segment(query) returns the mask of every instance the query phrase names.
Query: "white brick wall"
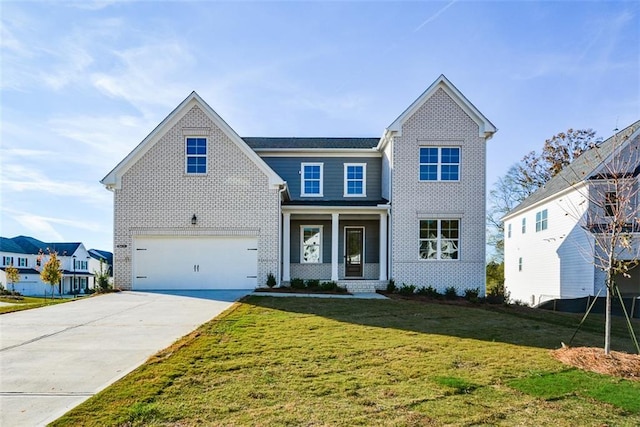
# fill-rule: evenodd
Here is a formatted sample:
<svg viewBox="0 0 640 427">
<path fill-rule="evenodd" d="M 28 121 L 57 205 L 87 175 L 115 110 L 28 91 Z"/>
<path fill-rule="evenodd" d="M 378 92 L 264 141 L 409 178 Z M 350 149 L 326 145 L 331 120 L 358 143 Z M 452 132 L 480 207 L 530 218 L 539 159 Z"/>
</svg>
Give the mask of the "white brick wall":
<svg viewBox="0 0 640 427">
<path fill-rule="evenodd" d="M 173 126 L 135 163 L 123 175 L 121 188 L 115 190 L 114 233 L 114 282 L 116 287 L 130 290 L 132 283 L 132 235 L 145 233 L 175 235 L 197 232 L 209 235 L 228 234 L 230 229 L 258 230 L 258 287 L 264 284 L 269 273 L 277 274 L 278 248 L 278 194 L 276 189 L 270 188 L 265 174 L 209 118 L 199 107 L 195 106 Z M 185 171 L 185 135 L 206 135 L 208 139 L 207 176 L 186 176 Z M 197 225 L 193 226 L 190 219 L 194 213 L 197 217 Z"/>
<path fill-rule="evenodd" d="M 466 288 L 479 288 L 484 294 L 485 286 L 485 209 L 486 140 L 479 136 L 479 127 L 441 87 L 403 124 L 401 136 L 395 136 L 393 142 L 392 207 L 392 226 L 393 252 L 391 257 L 393 278 L 399 287 L 404 283 L 419 286 L 433 286 L 441 291 L 450 286 L 456 287 L 461 294 Z M 419 220 L 429 218 L 460 219 L 460 234 L 459 261 L 428 261 L 419 259 Z M 460 182 L 419 182 L 419 150 L 420 146 L 461 146 Z"/>
</svg>

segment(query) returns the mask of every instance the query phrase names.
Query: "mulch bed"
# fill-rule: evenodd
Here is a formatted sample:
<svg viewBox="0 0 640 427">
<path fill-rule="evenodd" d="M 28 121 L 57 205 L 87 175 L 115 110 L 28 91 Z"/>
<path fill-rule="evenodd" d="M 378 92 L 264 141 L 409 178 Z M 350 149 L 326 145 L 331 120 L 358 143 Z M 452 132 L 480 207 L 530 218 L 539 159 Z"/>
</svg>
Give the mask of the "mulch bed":
<svg viewBox="0 0 640 427">
<path fill-rule="evenodd" d="M 621 352 L 613 351 L 607 356 L 602 348 L 584 347 L 564 347 L 559 349 L 551 351 L 552 356 L 563 363 L 584 370 L 613 376 L 631 380 L 640 381 L 640 355 L 629 354 Z"/>
<path fill-rule="evenodd" d="M 286 293 L 309 294 L 322 294 L 345 295 L 352 295 L 348 292 L 330 291 L 326 291 L 310 289 L 295 289 L 293 288 L 275 287 L 273 288 L 259 288 L 255 289 L 255 292 L 276 293 Z"/>
</svg>

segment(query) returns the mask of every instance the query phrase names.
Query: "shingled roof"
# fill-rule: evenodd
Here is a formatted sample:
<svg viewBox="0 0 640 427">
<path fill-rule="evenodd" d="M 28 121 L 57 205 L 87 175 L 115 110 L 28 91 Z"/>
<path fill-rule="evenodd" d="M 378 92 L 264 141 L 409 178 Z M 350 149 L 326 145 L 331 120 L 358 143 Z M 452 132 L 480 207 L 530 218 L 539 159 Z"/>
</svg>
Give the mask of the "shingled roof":
<svg viewBox="0 0 640 427">
<path fill-rule="evenodd" d="M 619 137 L 628 138 L 640 129 L 640 119 L 626 128 L 612 136 L 597 146 L 586 151 L 545 184 L 508 213 L 503 220 L 525 210 L 534 205 L 578 183 L 590 178 L 594 173 L 600 169 L 603 159 L 607 159 L 617 145 L 616 142 L 620 142 Z"/>
<path fill-rule="evenodd" d="M 241 138 L 254 150 L 267 149 L 375 149 L 381 138 L 352 138 L 330 137 L 245 137 Z"/>
</svg>

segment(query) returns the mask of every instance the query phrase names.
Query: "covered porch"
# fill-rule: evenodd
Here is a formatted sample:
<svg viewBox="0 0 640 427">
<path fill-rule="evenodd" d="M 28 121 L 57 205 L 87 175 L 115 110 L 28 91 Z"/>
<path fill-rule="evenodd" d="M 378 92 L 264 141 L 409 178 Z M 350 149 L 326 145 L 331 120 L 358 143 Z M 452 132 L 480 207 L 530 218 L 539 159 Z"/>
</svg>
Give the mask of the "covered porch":
<svg viewBox="0 0 640 427">
<path fill-rule="evenodd" d="M 281 283 L 288 284 L 292 278 L 307 280 L 334 281 L 350 290 L 366 292 L 385 287 L 388 281 L 388 226 L 389 204 L 370 206 L 315 206 L 303 205 L 282 207 L 282 268 Z"/>
</svg>

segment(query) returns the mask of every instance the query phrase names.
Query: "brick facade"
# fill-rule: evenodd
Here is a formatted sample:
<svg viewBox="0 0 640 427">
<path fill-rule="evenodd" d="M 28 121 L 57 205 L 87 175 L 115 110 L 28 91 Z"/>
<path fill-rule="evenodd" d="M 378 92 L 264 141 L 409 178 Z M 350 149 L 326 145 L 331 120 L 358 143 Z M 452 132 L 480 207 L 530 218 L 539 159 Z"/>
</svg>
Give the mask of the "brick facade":
<svg viewBox="0 0 640 427">
<path fill-rule="evenodd" d="M 419 286 L 432 286 L 441 291 L 450 286 L 455 287 L 460 295 L 466 288 L 479 288 L 483 293 L 485 288 L 485 199 L 486 141 L 480 134 L 478 124 L 440 87 L 420 107 L 403 125 L 401 135 L 393 137 L 393 154 L 391 236 L 393 246 L 391 258 L 392 277 L 398 286 L 404 283 Z M 420 260 L 419 255 L 419 219 L 460 219 L 459 260 Z M 461 147 L 460 181 L 455 182 L 419 182 L 419 148 L 424 146 L 452 146 Z"/>
<path fill-rule="evenodd" d="M 270 187 L 267 177 L 245 153 L 197 106 L 193 107 L 123 174 L 121 186 L 114 190 L 114 281 L 116 286 L 125 289 L 132 289 L 132 265 L 133 235 L 203 236 L 254 235 L 258 237 L 258 286 L 264 284 L 269 273 L 277 274 L 278 268 L 278 231 L 279 197 L 277 189 Z M 207 174 L 203 176 L 185 175 L 185 136 L 206 136 L 208 140 Z M 197 214 L 197 225 L 191 225 L 191 216 Z"/>
</svg>

